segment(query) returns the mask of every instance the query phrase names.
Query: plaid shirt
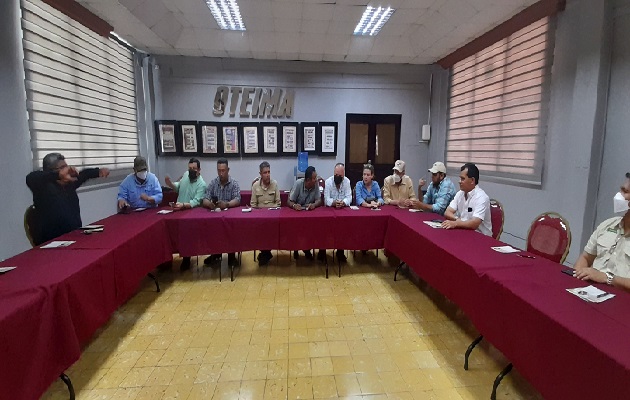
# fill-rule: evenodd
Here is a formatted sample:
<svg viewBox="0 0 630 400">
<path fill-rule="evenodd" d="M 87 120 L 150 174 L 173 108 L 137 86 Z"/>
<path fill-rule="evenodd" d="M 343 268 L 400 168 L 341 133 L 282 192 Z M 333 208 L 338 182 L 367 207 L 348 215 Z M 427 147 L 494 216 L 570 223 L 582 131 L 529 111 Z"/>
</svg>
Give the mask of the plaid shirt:
<svg viewBox="0 0 630 400">
<path fill-rule="evenodd" d="M 219 201 L 223 201 L 228 202 L 234 199 L 238 199 L 239 204 L 241 199 L 240 190 L 238 182 L 234 180 L 230 177 L 228 177 L 228 181 L 223 187 L 220 183 L 219 176 L 210 182 L 208 186 L 204 197 L 209 200 L 212 200 L 212 197 L 216 197 Z"/>
</svg>

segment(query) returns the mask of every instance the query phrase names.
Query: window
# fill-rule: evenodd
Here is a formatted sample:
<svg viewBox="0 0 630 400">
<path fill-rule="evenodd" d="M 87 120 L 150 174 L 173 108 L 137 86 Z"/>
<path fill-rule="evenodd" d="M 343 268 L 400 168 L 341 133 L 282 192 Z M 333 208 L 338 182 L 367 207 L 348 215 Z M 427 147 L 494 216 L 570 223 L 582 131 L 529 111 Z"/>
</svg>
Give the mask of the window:
<svg viewBox="0 0 630 400">
<path fill-rule="evenodd" d="M 41 168 L 43 156 L 51 152 L 61 152 L 71 165 L 86 167 L 101 166 L 113 169 L 132 168 L 135 155 L 139 152 L 133 62 L 133 53 L 112 39 L 103 37 L 99 35 L 41 1 L 37 2 L 22 0 L 22 20 L 25 80 L 33 162 L 34 168 Z"/>
<path fill-rule="evenodd" d="M 485 49 L 455 64 L 452 69 L 449 95 L 448 128 L 446 148 L 447 167 L 458 174 L 460 166 L 467 162 L 477 163 L 483 177 L 499 182 L 540 186 L 542 182 L 542 169 L 544 161 L 544 145 L 547 128 L 551 69 L 553 57 L 553 30 L 551 26 L 551 19 L 547 17 L 538 21 Z"/>
</svg>

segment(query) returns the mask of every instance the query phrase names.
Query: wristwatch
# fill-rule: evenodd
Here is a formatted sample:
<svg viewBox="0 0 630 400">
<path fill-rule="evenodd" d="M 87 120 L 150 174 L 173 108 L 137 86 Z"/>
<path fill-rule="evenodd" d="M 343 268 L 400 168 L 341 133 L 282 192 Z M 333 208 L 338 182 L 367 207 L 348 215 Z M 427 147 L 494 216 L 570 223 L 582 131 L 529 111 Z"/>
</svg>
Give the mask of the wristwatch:
<svg viewBox="0 0 630 400">
<path fill-rule="evenodd" d="M 610 272 L 605 272 L 607 278 L 606 283 L 607 285 L 611 285 L 612 287 L 612 282 L 614 278 L 614 274 L 613 274 Z"/>
</svg>

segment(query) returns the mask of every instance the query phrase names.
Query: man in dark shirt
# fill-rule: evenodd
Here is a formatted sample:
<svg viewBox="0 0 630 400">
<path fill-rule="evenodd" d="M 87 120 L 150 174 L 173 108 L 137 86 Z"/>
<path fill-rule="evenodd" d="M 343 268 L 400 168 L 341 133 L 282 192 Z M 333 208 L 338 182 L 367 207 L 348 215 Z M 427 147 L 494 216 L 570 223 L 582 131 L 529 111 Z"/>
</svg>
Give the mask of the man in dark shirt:
<svg viewBox="0 0 630 400">
<path fill-rule="evenodd" d="M 43 170 L 30 172 L 26 178 L 26 183 L 33 194 L 33 201 L 35 209 L 34 243 L 38 245 L 78 228 L 82 227 L 79 202 L 76 189 L 89 179 L 108 176 L 110 171 L 106 168 L 88 168 L 78 172 L 76 168 L 68 165 L 65 160 L 64 156 L 58 153 L 50 153 L 43 158 Z"/>
</svg>

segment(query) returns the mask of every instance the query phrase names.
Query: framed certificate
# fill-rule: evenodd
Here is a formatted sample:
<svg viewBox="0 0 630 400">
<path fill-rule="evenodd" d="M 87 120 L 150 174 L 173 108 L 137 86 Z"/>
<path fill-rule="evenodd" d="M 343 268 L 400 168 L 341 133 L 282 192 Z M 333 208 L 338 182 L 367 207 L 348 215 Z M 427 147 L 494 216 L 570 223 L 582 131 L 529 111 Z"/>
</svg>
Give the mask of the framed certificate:
<svg viewBox="0 0 630 400">
<path fill-rule="evenodd" d="M 316 122 L 304 122 L 300 124 L 301 138 L 301 151 L 306 152 L 310 154 L 318 154 L 318 144 L 320 135 L 319 124 Z"/>
<path fill-rule="evenodd" d="M 262 140 L 263 154 L 272 156 L 276 156 L 280 154 L 279 143 L 279 124 L 261 124 L 262 128 Z"/>
<path fill-rule="evenodd" d="M 320 122 L 321 139 L 321 143 L 319 149 L 319 156 L 336 156 L 337 152 L 338 122 Z"/>
<path fill-rule="evenodd" d="M 240 128 L 238 124 L 227 124 L 222 127 L 222 134 L 223 154 L 226 156 L 239 156 L 239 134 Z"/>
<path fill-rule="evenodd" d="M 299 125 L 296 123 L 280 123 L 280 138 L 279 148 L 281 151 L 281 155 L 297 155 L 298 151 L 298 131 Z"/>
<path fill-rule="evenodd" d="M 242 137 L 242 146 L 241 144 L 242 152 L 242 156 L 258 156 L 260 148 L 260 125 L 256 123 L 241 123 Z"/>
<path fill-rule="evenodd" d="M 196 121 L 182 121 L 178 123 L 178 129 L 180 137 L 181 143 L 181 152 L 183 155 L 190 154 L 198 154 L 197 122 Z"/>
<path fill-rule="evenodd" d="M 200 122 L 199 125 L 201 136 L 200 134 L 201 140 L 200 138 L 201 150 L 200 155 L 205 156 L 217 156 L 223 153 L 219 151 L 223 149 L 219 147 L 219 124 L 210 122 Z"/>
<path fill-rule="evenodd" d="M 159 156 L 178 156 L 178 148 L 176 138 L 176 130 L 177 122 L 172 120 L 156 120 L 154 124 L 155 128 L 156 142 L 155 140 L 156 148 L 156 154 Z"/>
</svg>

